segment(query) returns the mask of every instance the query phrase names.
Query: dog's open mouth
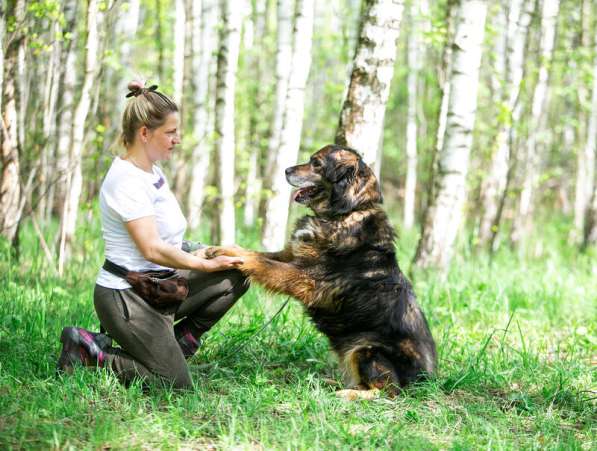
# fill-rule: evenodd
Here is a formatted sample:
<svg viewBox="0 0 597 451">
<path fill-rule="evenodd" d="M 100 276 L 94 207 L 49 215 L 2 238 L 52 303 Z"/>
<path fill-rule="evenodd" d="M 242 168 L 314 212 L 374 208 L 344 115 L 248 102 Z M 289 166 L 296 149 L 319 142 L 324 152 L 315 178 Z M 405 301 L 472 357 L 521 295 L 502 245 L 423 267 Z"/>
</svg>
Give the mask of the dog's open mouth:
<svg viewBox="0 0 597 451">
<path fill-rule="evenodd" d="M 292 200 L 300 203 L 304 203 L 313 197 L 319 192 L 319 188 L 315 186 L 307 186 L 309 187 L 300 188 L 293 192 L 292 196 Z"/>
</svg>

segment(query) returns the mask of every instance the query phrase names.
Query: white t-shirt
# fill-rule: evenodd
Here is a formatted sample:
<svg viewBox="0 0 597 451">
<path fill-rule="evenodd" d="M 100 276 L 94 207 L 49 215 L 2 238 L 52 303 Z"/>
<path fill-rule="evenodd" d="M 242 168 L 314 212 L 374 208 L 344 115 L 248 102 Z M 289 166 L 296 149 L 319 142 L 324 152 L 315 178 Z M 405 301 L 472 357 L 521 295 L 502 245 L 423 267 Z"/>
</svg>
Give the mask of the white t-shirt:
<svg viewBox="0 0 597 451">
<path fill-rule="evenodd" d="M 161 169 L 153 164 L 152 173 L 145 172 L 131 162 L 116 156 L 102 184 L 100 191 L 100 206 L 103 236 L 105 244 L 105 257 L 111 261 L 130 270 L 138 271 L 168 269 L 148 261 L 141 254 L 125 227 L 125 223 L 142 217 L 154 216 L 160 238 L 170 245 L 180 248 L 187 224 L 186 220 L 175 197 L 171 191 Z M 131 287 L 125 280 L 106 271 L 102 267 L 95 282 L 101 286 L 114 289 L 123 289 Z"/>
</svg>

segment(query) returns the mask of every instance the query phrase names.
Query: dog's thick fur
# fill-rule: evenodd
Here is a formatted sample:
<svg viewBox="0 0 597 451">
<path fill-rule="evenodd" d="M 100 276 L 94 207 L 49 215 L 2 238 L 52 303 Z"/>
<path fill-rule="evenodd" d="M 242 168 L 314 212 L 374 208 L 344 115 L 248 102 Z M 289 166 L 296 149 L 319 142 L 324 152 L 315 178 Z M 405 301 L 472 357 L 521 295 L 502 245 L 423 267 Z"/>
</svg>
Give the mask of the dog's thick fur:
<svg viewBox="0 0 597 451">
<path fill-rule="evenodd" d="M 375 175 L 354 150 L 331 144 L 316 152 L 307 163 L 289 168 L 285 172 L 289 183 L 299 189 L 293 195 L 294 200 L 311 208 L 316 216 L 306 216 L 299 220 L 291 239 L 283 251 L 275 253 L 254 252 L 238 248 L 209 248 L 207 254 L 210 258 L 219 255 L 242 256 L 245 262 L 239 268 L 254 281 L 274 292 L 290 295 L 302 302 L 317 328 L 328 337 L 350 379 L 351 388 L 366 389 L 384 388 L 392 392 L 423 376 L 433 373 L 436 366 L 435 345 L 426 320 L 416 301 L 411 285 L 399 269 L 394 248 L 395 232 L 381 206 L 382 197 Z"/>
</svg>

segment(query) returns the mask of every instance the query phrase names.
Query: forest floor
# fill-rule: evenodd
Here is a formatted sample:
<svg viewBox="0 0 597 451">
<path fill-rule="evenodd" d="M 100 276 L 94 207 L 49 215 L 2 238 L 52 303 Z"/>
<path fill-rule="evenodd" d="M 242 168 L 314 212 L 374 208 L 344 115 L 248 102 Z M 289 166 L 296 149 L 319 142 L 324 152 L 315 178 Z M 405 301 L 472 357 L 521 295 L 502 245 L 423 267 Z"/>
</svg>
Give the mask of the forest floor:
<svg viewBox="0 0 597 451">
<path fill-rule="evenodd" d="M 26 229 L 21 240 L 21 263 L 17 263 L 4 244 L 0 251 L 0 449 L 336 449 L 596 449 L 597 279 L 597 251 L 582 254 L 566 243 L 566 223 L 543 227 L 524 258 L 504 248 L 490 261 L 486 255 L 475 255 L 464 242 L 447 275 L 415 273 L 414 286 L 439 348 L 439 369 L 436 378 L 409 389 L 393 400 L 383 395 L 375 400 L 348 402 L 334 395 L 342 379 L 325 337 L 318 333 L 294 301 L 260 335 L 252 335 L 285 301 L 253 287 L 214 329 L 190 364 L 196 388 L 183 393 L 156 387 L 145 394 L 139 384 L 124 389 L 108 371 L 79 369 L 71 376 L 56 376 L 55 367 L 60 348 L 59 337 L 62 326 L 75 325 L 98 330 L 92 303 L 93 284 L 102 259 L 99 229 L 80 229 L 77 239 L 79 249 L 63 281 L 54 276 L 33 232 Z M 402 234 L 397 244 L 400 266 L 408 271 L 417 237 L 415 232 Z M 240 234 L 239 245 L 258 247 L 254 231 Z"/>
</svg>

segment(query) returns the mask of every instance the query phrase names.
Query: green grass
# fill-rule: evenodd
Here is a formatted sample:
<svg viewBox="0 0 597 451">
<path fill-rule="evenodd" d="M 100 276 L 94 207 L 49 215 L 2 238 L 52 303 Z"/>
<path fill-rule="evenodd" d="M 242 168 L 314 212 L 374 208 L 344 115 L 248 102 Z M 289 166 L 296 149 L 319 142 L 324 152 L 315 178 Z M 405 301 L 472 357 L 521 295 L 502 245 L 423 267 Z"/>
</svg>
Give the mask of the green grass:
<svg viewBox="0 0 597 451">
<path fill-rule="evenodd" d="M 67 324 L 98 329 L 92 304 L 92 288 L 102 257 L 96 216 L 78 233 L 75 255 L 63 281 L 57 278 L 37 245 L 36 235 L 26 227 L 22 237 L 22 253 L 18 264 L 4 242 L 0 247 L 0 449 L 104 449 L 108 448 L 163 449 L 248 448 L 275 449 L 590 449 L 596 449 L 595 368 L 597 357 L 597 253 L 579 254 L 564 242 L 561 224 L 545 227 L 526 257 L 503 250 L 492 260 L 462 248 L 447 275 L 415 273 L 415 288 L 438 344 L 439 367 L 437 378 L 408 390 L 394 400 L 384 397 L 371 401 L 346 402 L 333 395 L 341 375 L 325 338 L 314 329 L 295 301 L 259 336 L 251 336 L 279 307 L 285 298 L 269 296 L 255 286 L 244 296 L 230 314 L 211 331 L 201 351 L 190 363 L 196 389 L 181 393 L 157 387 L 145 394 L 139 385 L 125 390 L 109 372 L 78 369 L 73 376 L 55 377 L 60 329 Z M 403 233 L 397 245 L 401 267 L 408 272 L 417 233 Z M 256 247 L 255 230 L 240 232 L 239 244 Z"/>
</svg>

